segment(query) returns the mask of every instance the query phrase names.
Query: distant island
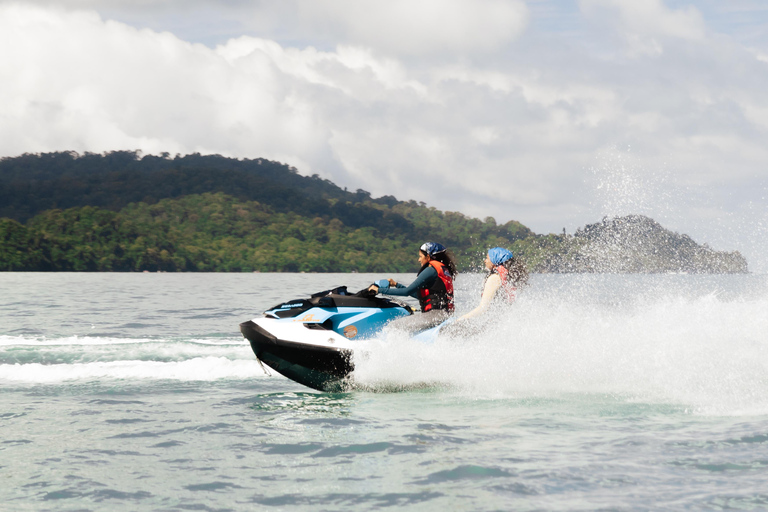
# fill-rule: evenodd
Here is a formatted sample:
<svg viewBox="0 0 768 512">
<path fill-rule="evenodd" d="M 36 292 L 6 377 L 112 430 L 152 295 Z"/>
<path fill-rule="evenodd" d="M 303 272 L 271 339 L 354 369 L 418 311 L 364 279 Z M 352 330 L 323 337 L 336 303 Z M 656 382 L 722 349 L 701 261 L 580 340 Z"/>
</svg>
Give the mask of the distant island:
<svg viewBox="0 0 768 512">
<path fill-rule="evenodd" d="M 493 218 L 475 219 L 456 212 L 443 212 L 416 201 L 400 201 L 390 195 L 375 199 L 365 190 L 351 192 L 315 175 L 302 177 L 294 167 L 263 159 L 234 159 L 216 155 L 154 156 L 132 151 L 118 151 L 102 154 L 65 152 L 32 154 L 0 159 L 0 271 L 87 271 L 328 272 L 414 272 L 415 253 L 422 240 L 437 240 L 454 250 L 462 270 L 478 270 L 489 246 L 506 246 L 526 262 L 531 272 L 584 273 L 745 273 L 748 262 L 737 252 L 720 252 L 694 242 L 690 237 L 669 231 L 645 216 L 607 218 L 578 230 L 574 235 L 536 234 L 517 220 L 498 225 Z"/>
<path fill-rule="evenodd" d="M 562 236 L 545 251 L 539 254 L 538 267 L 542 272 L 577 273 L 747 273 L 747 260 L 738 252 L 725 252 L 712 250 L 707 244 L 699 245 L 688 236 L 679 234 L 666 229 L 650 218 L 638 214 L 619 217 L 608 218 L 580 229 L 572 236 Z"/>
</svg>

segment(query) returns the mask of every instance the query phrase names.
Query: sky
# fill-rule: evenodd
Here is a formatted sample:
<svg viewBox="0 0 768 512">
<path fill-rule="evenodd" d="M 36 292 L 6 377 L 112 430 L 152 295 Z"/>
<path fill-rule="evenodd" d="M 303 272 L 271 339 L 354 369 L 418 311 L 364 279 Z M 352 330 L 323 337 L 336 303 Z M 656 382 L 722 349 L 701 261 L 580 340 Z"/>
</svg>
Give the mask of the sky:
<svg viewBox="0 0 768 512">
<path fill-rule="evenodd" d="M 0 156 L 56 151 L 140 150 L 145 154 L 217 154 L 239 158 L 266 158 L 294 165 L 302 175 L 317 174 L 349 189 L 422 201 L 439 209 L 502 222 L 518 220 L 538 233 L 568 232 L 611 215 L 642 214 L 717 250 L 738 250 L 747 257 L 752 271 L 768 272 L 768 75 L 768 2 L 757 0 L 392 0 L 31 0 L 0 2 Z"/>
</svg>

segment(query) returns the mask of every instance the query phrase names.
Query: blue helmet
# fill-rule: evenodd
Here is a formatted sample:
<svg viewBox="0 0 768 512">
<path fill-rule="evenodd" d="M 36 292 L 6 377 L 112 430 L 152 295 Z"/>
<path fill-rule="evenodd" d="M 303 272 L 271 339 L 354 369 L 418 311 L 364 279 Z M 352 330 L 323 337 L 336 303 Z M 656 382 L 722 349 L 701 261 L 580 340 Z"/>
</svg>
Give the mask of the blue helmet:
<svg viewBox="0 0 768 512">
<path fill-rule="evenodd" d="M 420 248 L 421 251 L 425 253 L 431 257 L 439 253 L 446 251 L 446 247 L 438 243 L 432 242 L 428 242 L 423 244 Z"/>
<path fill-rule="evenodd" d="M 490 260 L 493 265 L 497 266 L 502 264 L 512 258 L 513 258 L 513 253 L 506 249 L 499 247 L 494 247 L 488 251 L 488 255 Z"/>
</svg>

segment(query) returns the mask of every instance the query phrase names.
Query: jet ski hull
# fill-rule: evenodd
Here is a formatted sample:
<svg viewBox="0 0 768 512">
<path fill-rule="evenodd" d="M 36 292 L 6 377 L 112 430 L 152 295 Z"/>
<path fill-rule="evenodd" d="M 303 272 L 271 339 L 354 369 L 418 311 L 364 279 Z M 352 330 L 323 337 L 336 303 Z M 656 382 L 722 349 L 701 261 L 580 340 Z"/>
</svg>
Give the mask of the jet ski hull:
<svg viewBox="0 0 768 512">
<path fill-rule="evenodd" d="M 288 378 L 313 389 L 327 392 L 344 391 L 347 378 L 354 369 L 351 350 L 347 349 L 280 339 L 253 321 L 248 321 L 240 324 L 240 329 L 244 337 L 249 340 L 253 352 L 262 363 Z"/>
</svg>

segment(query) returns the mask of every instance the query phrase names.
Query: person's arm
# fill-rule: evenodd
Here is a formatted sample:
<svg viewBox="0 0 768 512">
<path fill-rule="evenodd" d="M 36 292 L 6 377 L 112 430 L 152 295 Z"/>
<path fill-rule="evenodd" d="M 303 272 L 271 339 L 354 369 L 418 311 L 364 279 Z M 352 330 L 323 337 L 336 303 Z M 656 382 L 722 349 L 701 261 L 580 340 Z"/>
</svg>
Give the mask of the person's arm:
<svg viewBox="0 0 768 512">
<path fill-rule="evenodd" d="M 418 290 L 422 288 L 428 288 L 437 278 L 437 272 L 434 268 L 430 266 L 420 273 L 414 281 L 407 286 L 405 286 L 399 283 L 395 283 L 395 287 L 391 287 L 385 290 L 382 288 L 381 293 L 394 296 L 410 296 L 418 299 Z"/>
<path fill-rule="evenodd" d="M 465 320 L 479 316 L 487 310 L 490 306 L 491 302 L 501 285 L 501 278 L 496 274 L 492 274 L 486 281 L 483 291 L 480 303 L 476 308 L 458 319 L 459 320 Z"/>
</svg>

